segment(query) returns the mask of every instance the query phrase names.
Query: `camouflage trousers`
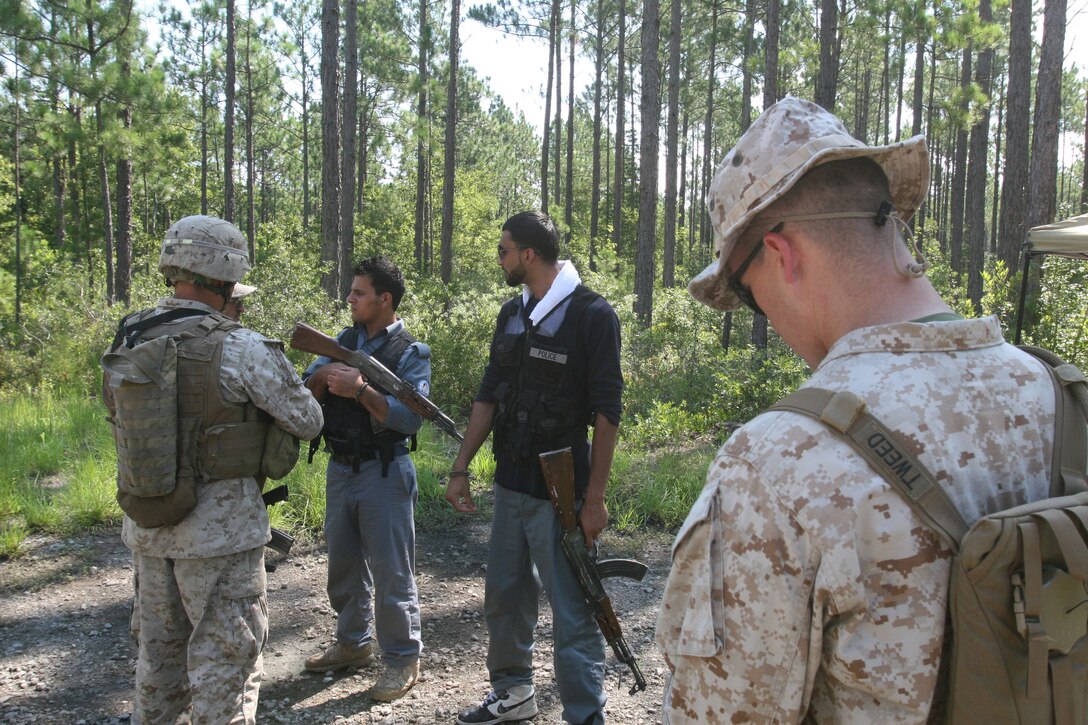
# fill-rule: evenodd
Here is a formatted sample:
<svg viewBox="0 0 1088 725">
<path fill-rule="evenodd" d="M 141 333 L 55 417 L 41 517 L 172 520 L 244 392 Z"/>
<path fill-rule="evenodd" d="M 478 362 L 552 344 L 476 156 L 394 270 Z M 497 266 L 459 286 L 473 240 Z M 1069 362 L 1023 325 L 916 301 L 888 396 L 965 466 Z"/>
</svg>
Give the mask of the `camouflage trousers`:
<svg viewBox="0 0 1088 725">
<path fill-rule="evenodd" d="M 132 725 L 172 725 L 178 721 L 195 725 L 254 724 L 262 669 L 262 652 L 268 633 L 263 547 L 225 556 L 194 559 L 167 559 L 134 553 L 135 595 L 130 629 L 138 645 L 135 703 L 132 716 Z"/>
</svg>

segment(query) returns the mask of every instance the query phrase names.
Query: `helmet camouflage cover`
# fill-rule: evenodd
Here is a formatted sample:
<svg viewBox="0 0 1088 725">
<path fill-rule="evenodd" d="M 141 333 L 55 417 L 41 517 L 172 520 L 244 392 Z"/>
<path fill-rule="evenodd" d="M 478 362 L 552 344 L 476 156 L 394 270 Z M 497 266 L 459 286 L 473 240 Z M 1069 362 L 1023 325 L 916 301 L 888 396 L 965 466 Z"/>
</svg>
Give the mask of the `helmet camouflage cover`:
<svg viewBox="0 0 1088 725">
<path fill-rule="evenodd" d="M 177 270 L 190 273 L 200 278 L 225 282 L 238 282 L 251 267 L 246 239 L 235 225 L 216 217 L 201 215 L 191 215 L 178 220 L 167 231 L 162 245 L 158 269 L 174 281 L 178 278 Z"/>
</svg>

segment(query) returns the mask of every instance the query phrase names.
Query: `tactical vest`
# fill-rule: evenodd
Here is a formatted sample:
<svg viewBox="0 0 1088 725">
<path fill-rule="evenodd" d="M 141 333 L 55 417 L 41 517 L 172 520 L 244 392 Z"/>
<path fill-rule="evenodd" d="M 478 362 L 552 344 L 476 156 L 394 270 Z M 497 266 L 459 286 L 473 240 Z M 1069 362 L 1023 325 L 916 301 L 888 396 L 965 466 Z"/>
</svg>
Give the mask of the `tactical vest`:
<svg viewBox="0 0 1088 725">
<path fill-rule="evenodd" d="M 575 370 L 584 367 L 584 352 L 577 344 L 577 333 L 582 312 L 600 296 L 579 284 L 569 297 L 550 311 L 536 325 L 526 324 L 524 319 L 513 321 L 514 316 L 523 314 L 521 302 L 517 298 L 503 307 L 497 324 L 499 332 L 492 351 L 500 381 L 495 388 L 496 408 L 494 423 L 493 451 L 497 455 L 506 455 L 531 465 L 540 453 L 568 446 L 587 437 L 592 415 L 586 397 L 575 376 Z M 565 307 L 564 317 L 553 337 L 544 335 L 539 331 L 545 321 Z"/>
<path fill-rule="evenodd" d="M 361 462 L 378 458 L 382 463 L 382 477 L 387 477 L 389 466 L 396 456 L 398 446 L 404 447 L 408 434 L 391 429 L 375 430 L 369 412 L 355 400 L 329 394 L 322 405 L 324 420 L 323 434 L 311 442 L 309 457 L 311 462 L 320 440 L 324 438 L 327 451 L 350 462 L 357 474 Z M 401 358 L 407 348 L 417 340 L 403 328 L 391 334 L 371 356 L 388 369 L 396 373 Z M 358 327 L 351 327 L 340 340 L 341 345 L 350 350 L 357 350 L 359 333 Z M 416 435 L 411 435 L 410 450 L 416 450 Z M 377 384 L 371 385 L 386 396 L 390 393 Z"/>
<path fill-rule="evenodd" d="M 113 389 L 109 384 L 104 386 L 104 398 L 111 417 L 145 421 L 140 430 L 114 425 L 118 464 L 118 501 L 140 526 L 150 527 L 178 522 L 195 504 L 195 484 L 261 474 L 270 417 L 251 403 L 238 404 L 223 399 L 220 384 L 223 339 L 242 326 L 218 313 L 209 314 L 181 309 L 158 315 L 151 309 L 124 318 L 110 351 L 134 347 L 142 341 L 170 339 L 174 344 L 174 383 L 168 391 L 156 391 L 152 385 L 141 391 L 139 386 Z M 164 467 L 162 477 L 148 471 L 148 441 L 158 441 L 163 452 L 168 450 L 176 453 L 176 460 Z M 164 323 L 186 317 L 183 321 L 168 326 Z"/>
</svg>

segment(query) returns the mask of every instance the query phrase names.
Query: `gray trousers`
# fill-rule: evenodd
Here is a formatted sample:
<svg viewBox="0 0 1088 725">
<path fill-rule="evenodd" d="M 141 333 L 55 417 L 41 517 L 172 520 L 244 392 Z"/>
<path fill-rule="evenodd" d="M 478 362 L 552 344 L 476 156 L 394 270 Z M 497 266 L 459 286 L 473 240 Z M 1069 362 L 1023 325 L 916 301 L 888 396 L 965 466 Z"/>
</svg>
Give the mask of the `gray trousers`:
<svg viewBox="0 0 1088 725">
<path fill-rule="evenodd" d="M 488 667 L 491 684 L 496 691 L 533 683 L 533 634 L 538 618 L 539 593 L 542 586 L 552 609 L 554 649 L 553 664 L 563 708 L 563 719 L 570 723 L 603 723 L 607 696 L 603 688 L 605 665 L 605 642 L 587 604 L 577 579 L 562 551 L 560 543 L 561 528 L 550 502 L 494 486 L 494 507 L 485 586 L 485 619 L 489 632 Z"/>
<path fill-rule="evenodd" d="M 178 716 L 189 709 L 193 725 L 254 724 L 262 669 L 261 653 L 268 634 L 263 547 L 225 556 L 196 559 L 167 559 L 134 553 L 135 597 L 130 629 L 138 644 L 135 700 L 132 717 L 133 725 L 173 725 Z"/>
<path fill-rule="evenodd" d="M 338 615 L 336 638 L 342 643 L 357 646 L 373 641 L 376 631 L 385 664 L 402 667 L 418 659 L 422 649 L 419 602 L 415 579 L 415 547 L 414 508 L 418 493 L 414 466 L 409 456 L 403 454 L 390 463 L 387 477 L 381 477 L 381 462 L 376 460 L 361 463 L 357 474 L 350 465 L 329 461 L 327 472 L 325 532 L 328 548 L 328 596 Z"/>
</svg>

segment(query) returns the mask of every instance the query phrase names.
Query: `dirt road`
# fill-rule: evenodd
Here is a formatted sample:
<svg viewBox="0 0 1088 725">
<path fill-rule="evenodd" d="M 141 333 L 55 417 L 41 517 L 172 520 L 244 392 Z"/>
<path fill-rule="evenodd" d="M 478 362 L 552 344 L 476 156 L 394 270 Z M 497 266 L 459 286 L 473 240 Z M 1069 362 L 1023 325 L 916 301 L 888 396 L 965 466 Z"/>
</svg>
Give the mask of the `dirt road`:
<svg viewBox="0 0 1088 725">
<path fill-rule="evenodd" d="M 304 673 L 303 659 L 330 643 L 336 619 L 324 593 L 326 563 L 322 545 L 298 546 L 286 560 L 266 549 L 277 570 L 269 574 L 270 632 L 258 716 L 261 723 L 452 723 L 457 710 L 479 701 L 489 690 L 485 663 L 487 632 L 482 620 L 484 566 L 489 523 L 483 518 L 469 518 L 442 532 L 419 532 L 417 552 L 424 634 L 421 682 L 403 699 L 391 704 L 374 703 L 362 695 L 378 676 L 381 666 L 331 675 Z M 132 594 L 130 557 L 115 530 L 62 540 L 42 537 L 28 541 L 28 555 L 0 564 L 0 723 L 76 725 L 101 725 L 129 722 L 135 651 L 127 629 Z M 612 578 L 605 583 L 649 686 L 633 697 L 627 693 L 633 681 L 629 671 L 608 652 L 608 722 L 630 724 L 658 722 L 665 668 L 652 636 L 667 568 L 670 537 L 655 533 L 633 539 L 605 533 L 602 556 L 636 557 L 650 566 L 643 582 Z M 552 669 L 551 616 L 543 598 L 535 657 L 540 724 L 562 722 Z"/>
</svg>

